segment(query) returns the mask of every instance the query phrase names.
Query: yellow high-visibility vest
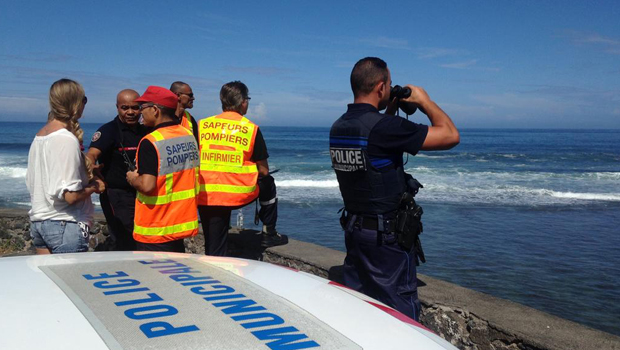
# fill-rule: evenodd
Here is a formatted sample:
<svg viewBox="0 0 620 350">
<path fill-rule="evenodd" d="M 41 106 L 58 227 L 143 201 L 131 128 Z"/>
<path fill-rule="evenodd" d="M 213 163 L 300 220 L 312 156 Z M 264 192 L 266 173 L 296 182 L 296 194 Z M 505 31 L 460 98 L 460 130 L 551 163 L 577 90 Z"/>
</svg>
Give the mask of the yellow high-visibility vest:
<svg viewBox="0 0 620 350">
<path fill-rule="evenodd" d="M 258 173 L 256 163 L 251 160 L 258 127 L 248 119 L 235 112 L 225 112 L 221 114 L 203 119 L 199 121 L 200 143 L 200 167 L 198 205 L 221 206 L 241 206 L 249 203 L 258 197 L 259 189 L 257 185 Z"/>
</svg>

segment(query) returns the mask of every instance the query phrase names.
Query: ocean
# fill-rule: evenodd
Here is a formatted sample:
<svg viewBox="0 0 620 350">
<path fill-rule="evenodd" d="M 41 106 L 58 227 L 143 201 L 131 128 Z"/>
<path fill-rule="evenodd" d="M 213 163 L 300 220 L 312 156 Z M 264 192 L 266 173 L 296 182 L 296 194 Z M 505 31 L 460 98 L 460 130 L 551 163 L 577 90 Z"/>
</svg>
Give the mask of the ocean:
<svg viewBox="0 0 620 350">
<path fill-rule="evenodd" d="M 422 241 L 428 262 L 419 267 L 419 272 L 469 288 L 523 304 L 597 329 L 620 335 L 620 143 L 620 130 L 528 130 L 466 129 L 461 131 L 461 144 L 449 151 L 421 153 L 414 157 L 409 156 L 404 168 L 424 185 L 415 199 L 424 208 Z M 278 188 L 279 206 L 278 230 L 294 239 L 305 241 L 344 251 L 344 240 L 338 221 L 342 202 L 328 152 L 328 128 L 262 127 L 270 155 L 270 168 L 279 170 L 274 176 Z M 29 196 L 24 182 L 29 145 L 42 123 L 0 123 L 0 206 L 29 208 Z M 254 206 L 243 208 L 244 225 L 253 227 Z M 83 124 L 85 138 L 89 138 L 100 124 Z M 233 224 L 238 215 L 233 211 Z"/>
</svg>

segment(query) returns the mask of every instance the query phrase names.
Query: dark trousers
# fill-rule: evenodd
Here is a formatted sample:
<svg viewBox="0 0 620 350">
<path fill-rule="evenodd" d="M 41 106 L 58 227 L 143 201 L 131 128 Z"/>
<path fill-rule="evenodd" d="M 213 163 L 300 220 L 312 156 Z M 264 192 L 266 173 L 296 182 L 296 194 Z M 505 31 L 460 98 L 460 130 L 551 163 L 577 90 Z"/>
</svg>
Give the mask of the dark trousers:
<svg viewBox="0 0 620 350">
<path fill-rule="evenodd" d="M 137 250 L 142 251 L 155 251 L 174 252 L 185 253 L 184 239 L 179 239 L 177 240 L 171 241 L 163 243 L 148 243 L 136 242 Z"/>
<path fill-rule="evenodd" d="M 358 225 L 350 225 L 350 229 L 345 231 L 345 242 L 347 250 L 344 266 L 344 285 L 380 301 L 419 322 L 420 306 L 417 290 L 416 267 L 415 251 L 406 252 L 399 246 L 393 233 L 384 233 L 378 238 L 378 231 L 359 228 Z"/>
<path fill-rule="evenodd" d="M 219 206 L 198 206 L 198 210 L 205 238 L 205 255 L 226 256 L 227 252 L 227 235 L 230 224 L 232 210 L 237 209 L 241 207 Z M 259 178 L 258 182 L 259 190 L 259 201 L 261 205 L 259 213 L 259 218 L 264 225 L 268 226 L 275 227 L 277 220 L 277 209 L 276 186 L 273 178 L 271 175 Z"/>
<path fill-rule="evenodd" d="M 234 208 L 233 207 L 219 206 L 198 206 L 198 210 L 202 226 L 205 239 L 205 254 L 215 256 L 226 256 L 227 250 L 227 234 L 230 226 L 231 212 Z"/>
<path fill-rule="evenodd" d="M 125 251 L 131 251 L 136 250 L 136 243 L 133 237 L 134 218 L 135 208 L 135 201 L 136 195 L 135 191 L 122 189 L 108 188 L 105 192 L 100 195 L 100 200 L 102 209 L 107 222 L 108 230 L 115 244 L 112 250 Z"/>
<path fill-rule="evenodd" d="M 277 220 L 277 193 L 274 178 L 270 175 L 259 178 L 258 182 L 259 190 L 259 201 L 260 205 L 259 218 L 263 224 L 269 227 L 275 227 Z"/>
</svg>

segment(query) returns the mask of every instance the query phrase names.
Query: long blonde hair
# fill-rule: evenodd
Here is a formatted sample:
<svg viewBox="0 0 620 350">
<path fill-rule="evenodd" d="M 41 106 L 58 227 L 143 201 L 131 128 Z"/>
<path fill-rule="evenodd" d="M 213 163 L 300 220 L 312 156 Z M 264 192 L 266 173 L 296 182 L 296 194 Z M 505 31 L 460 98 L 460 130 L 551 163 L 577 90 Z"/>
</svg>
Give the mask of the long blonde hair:
<svg viewBox="0 0 620 350">
<path fill-rule="evenodd" d="M 49 95 L 50 111 L 48 115 L 48 121 L 57 120 L 67 124 L 67 129 L 76 136 L 82 148 L 83 143 L 83 136 L 84 132 L 81 127 L 78 120 L 81 116 L 81 112 L 86 101 L 85 92 L 82 86 L 78 82 L 64 78 L 53 83 L 50 89 Z M 88 173 L 89 179 L 92 179 L 92 164 L 82 155 L 84 165 Z"/>
<path fill-rule="evenodd" d="M 78 83 L 69 79 L 63 78 L 53 83 L 50 89 L 49 97 L 50 109 L 48 116 L 48 121 L 54 119 L 65 123 L 68 125 L 67 129 L 76 136 L 81 146 L 83 143 L 83 131 L 78 121 L 82 106 L 85 101 L 85 93 L 83 87 Z"/>
</svg>

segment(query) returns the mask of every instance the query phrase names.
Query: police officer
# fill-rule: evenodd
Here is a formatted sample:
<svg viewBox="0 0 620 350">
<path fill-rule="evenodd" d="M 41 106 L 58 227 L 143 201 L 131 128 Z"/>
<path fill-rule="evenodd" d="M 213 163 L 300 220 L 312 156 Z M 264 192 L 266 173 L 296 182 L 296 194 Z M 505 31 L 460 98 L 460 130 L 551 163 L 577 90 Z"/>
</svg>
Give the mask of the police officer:
<svg viewBox="0 0 620 350">
<path fill-rule="evenodd" d="M 247 86 L 238 80 L 223 85 L 220 92 L 223 113 L 200 120 L 200 189 L 198 197 L 199 212 L 205 237 L 205 254 L 210 255 L 223 256 L 227 255 L 227 234 L 230 223 L 231 211 L 251 203 L 258 197 L 261 205 L 259 217 L 263 224 L 261 246 L 265 248 L 288 243 L 288 236 L 279 234 L 276 229 L 277 213 L 276 187 L 273 177 L 269 175 L 268 156 L 266 145 L 259 127 L 244 116 L 248 110 L 250 98 Z"/>
<path fill-rule="evenodd" d="M 416 254 L 414 246 L 407 248 L 399 244 L 394 225 L 403 194 L 409 190 L 407 184 L 409 176 L 403 170 L 403 152 L 415 155 L 420 150 L 450 149 L 459 143 L 459 133 L 450 118 L 430 98 L 422 88 L 410 85 L 411 95 L 397 102 L 411 114 L 417 107 L 430 119 L 431 126 L 417 124 L 395 116 L 397 100 L 390 100 L 391 76 L 386 63 L 379 58 L 367 57 L 357 62 L 352 71 L 350 79 L 355 102 L 348 105 L 348 110 L 333 125 L 330 132 L 330 153 L 347 214 L 341 221 L 344 229 L 347 252 L 344 264 L 344 281 L 347 286 L 381 301 L 414 319 L 419 321 L 420 307 L 417 294 L 416 271 Z M 387 107 L 386 115 L 380 112 Z"/>
<path fill-rule="evenodd" d="M 195 137 L 198 143 L 198 131 L 197 122 L 189 112 L 189 109 L 193 108 L 193 103 L 195 99 L 193 91 L 190 85 L 181 81 L 177 81 L 171 84 L 170 90 L 178 96 L 177 109 L 176 107 L 175 116 L 180 120 L 180 124 L 190 130 Z"/>
<path fill-rule="evenodd" d="M 116 102 L 117 116 L 110 122 L 102 126 L 93 134 L 87 156 L 93 164 L 98 160 L 100 164 L 99 168 L 107 185 L 106 191 L 100 195 L 100 202 L 108 225 L 108 229 L 113 243 L 112 250 L 130 251 L 137 249 L 133 236 L 133 227 L 136 192 L 134 188 L 127 183 L 125 174 L 128 170 L 132 170 L 139 141 L 147 134 L 147 128 L 138 123 L 140 115 L 139 104 L 134 100 L 140 96 L 135 90 L 125 89 L 118 93 Z"/>
<path fill-rule="evenodd" d="M 134 223 L 134 238 L 137 242 L 137 250 L 185 252 L 183 238 L 194 236 L 198 233 L 198 219 L 196 199 L 196 193 L 198 177 L 198 146 L 192 133 L 180 124 L 174 114 L 177 104 L 177 96 L 169 90 L 162 87 L 149 86 L 143 95 L 136 100 L 140 105 L 144 124 L 155 129 L 140 141 L 137 152 L 137 170 L 126 173 L 128 183 L 137 190 L 136 209 Z"/>
</svg>

